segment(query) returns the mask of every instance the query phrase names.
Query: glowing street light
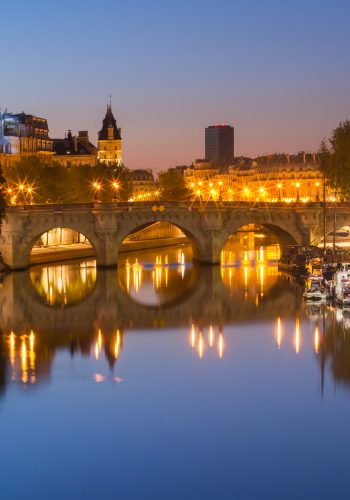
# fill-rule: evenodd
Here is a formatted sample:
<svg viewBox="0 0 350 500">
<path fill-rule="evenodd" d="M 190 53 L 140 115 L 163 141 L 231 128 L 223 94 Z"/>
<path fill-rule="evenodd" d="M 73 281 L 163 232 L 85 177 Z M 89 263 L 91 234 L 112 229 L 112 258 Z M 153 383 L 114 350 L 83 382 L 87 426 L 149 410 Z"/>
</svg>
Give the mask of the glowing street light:
<svg viewBox="0 0 350 500">
<path fill-rule="evenodd" d="M 100 196 L 101 188 L 101 184 L 99 182 L 95 181 L 94 181 L 92 185 L 94 190 L 94 202 L 101 202 Z"/>
<path fill-rule="evenodd" d="M 316 201 L 320 201 L 319 193 L 319 189 L 320 183 L 318 181 L 315 183 L 316 187 Z"/>
<path fill-rule="evenodd" d="M 117 181 L 113 181 L 112 184 L 112 186 L 114 190 L 114 194 L 113 201 L 118 201 L 118 197 L 117 195 L 119 191 L 120 186 L 119 185 Z"/>
</svg>

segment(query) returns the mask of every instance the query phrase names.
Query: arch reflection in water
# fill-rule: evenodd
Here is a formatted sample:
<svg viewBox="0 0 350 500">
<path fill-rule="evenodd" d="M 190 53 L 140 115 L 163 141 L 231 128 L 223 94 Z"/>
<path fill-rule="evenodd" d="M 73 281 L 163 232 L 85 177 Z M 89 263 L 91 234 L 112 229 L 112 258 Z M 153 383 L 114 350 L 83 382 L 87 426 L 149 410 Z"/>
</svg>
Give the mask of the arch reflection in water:
<svg viewBox="0 0 350 500">
<path fill-rule="evenodd" d="M 92 292 L 96 281 L 96 260 L 86 260 L 80 262 L 60 264 L 53 264 L 45 266 L 35 266 L 30 269 L 30 275 L 32 283 L 41 297 L 49 304 L 54 306 L 71 305 L 79 302 Z"/>
<path fill-rule="evenodd" d="M 190 284 L 192 272 L 192 250 L 190 245 L 182 245 L 180 246 L 150 251 L 144 251 L 138 254 L 134 253 L 130 253 L 126 256 L 122 255 L 119 259 L 118 264 L 118 276 L 119 282 L 123 290 L 138 303 L 151 306 L 160 305 L 164 305 L 175 300 L 182 295 L 186 293 Z"/>
</svg>

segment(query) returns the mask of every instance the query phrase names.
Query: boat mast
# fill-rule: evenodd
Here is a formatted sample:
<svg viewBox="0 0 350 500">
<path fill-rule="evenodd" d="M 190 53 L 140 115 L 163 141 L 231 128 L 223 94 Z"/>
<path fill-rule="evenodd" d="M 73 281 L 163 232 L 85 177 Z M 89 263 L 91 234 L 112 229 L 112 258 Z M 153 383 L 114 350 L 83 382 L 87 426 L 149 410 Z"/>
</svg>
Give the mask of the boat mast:
<svg viewBox="0 0 350 500">
<path fill-rule="evenodd" d="M 323 176 L 323 250 L 324 258 L 326 255 L 326 182 L 325 173 Z"/>
</svg>

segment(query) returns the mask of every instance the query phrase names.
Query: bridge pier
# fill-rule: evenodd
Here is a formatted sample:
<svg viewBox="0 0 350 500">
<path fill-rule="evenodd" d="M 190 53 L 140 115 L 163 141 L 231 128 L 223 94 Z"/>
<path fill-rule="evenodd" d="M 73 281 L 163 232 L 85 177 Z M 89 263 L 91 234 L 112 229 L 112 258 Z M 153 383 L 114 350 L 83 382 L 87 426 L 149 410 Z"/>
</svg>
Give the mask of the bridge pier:
<svg viewBox="0 0 350 500">
<path fill-rule="evenodd" d="M 1 254 L 4 264 L 12 270 L 23 270 L 27 268 L 30 264 L 29 260 L 29 256 L 26 251 L 26 246 L 18 241 L 20 239 L 13 234 L 7 234 L 6 237 L 1 237 Z"/>
<path fill-rule="evenodd" d="M 118 253 L 119 247 L 116 243 L 117 238 L 115 232 L 102 232 L 97 236 L 99 236 L 98 241 L 96 241 L 94 246 L 96 253 L 96 263 L 97 267 L 104 268 L 108 268 L 117 267 L 118 259 Z"/>
<path fill-rule="evenodd" d="M 201 244 L 192 243 L 193 255 L 193 260 L 196 264 L 203 265 L 220 265 L 221 261 L 221 253 L 223 245 L 226 240 L 226 235 L 223 236 L 223 234 L 216 230 L 209 230 L 204 232 L 204 236 L 203 241 Z"/>
</svg>

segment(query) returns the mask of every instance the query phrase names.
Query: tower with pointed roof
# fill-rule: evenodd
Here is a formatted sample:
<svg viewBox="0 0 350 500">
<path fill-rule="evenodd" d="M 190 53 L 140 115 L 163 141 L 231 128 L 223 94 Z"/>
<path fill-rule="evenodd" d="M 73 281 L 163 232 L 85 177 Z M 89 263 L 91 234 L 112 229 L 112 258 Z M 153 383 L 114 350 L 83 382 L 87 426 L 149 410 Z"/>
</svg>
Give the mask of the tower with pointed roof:
<svg viewBox="0 0 350 500">
<path fill-rule="evenodd" d="M 99 161 L 105 163 L 113 165 L 122 165 L 122 146 L 121 129 L 117 127 L 117 123 L 112 111 L 111 101 L 107 106 L 107 110 L 102 127 L 98 135 L 98 157 Z"/>
</svg>

